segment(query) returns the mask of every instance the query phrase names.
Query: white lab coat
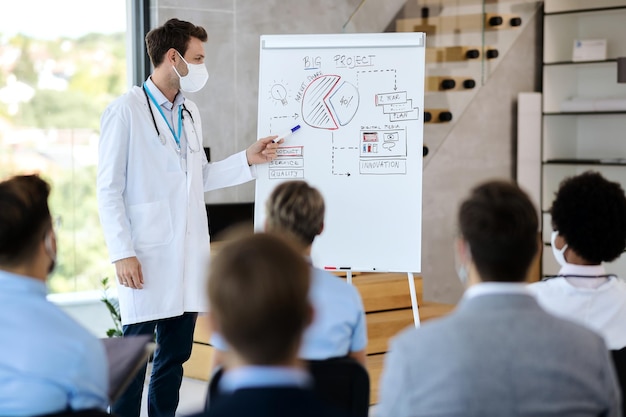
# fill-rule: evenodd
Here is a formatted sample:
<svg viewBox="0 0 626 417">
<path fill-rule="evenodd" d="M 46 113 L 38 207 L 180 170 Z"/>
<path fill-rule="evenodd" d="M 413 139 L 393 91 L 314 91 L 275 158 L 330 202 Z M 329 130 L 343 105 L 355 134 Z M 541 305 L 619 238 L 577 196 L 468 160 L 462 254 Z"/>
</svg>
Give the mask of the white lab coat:
<svg viewBox="0 0 626 417">
<path fill-rule="evenodd" d="M 200 146 L 199 152 L 187 151 L 187 174 L 183 170 L 171 132 L 155 106 L 151 104 L 159 131 L 167 138 L 164 146 L 156 133 L 145 96 L 140 87 L 133 87 L 129 92 L 109 105 L 102 116 L 97 185 L 99 212 L 111 261 L 136 256 L 141 264 L 144 280 L 143 289 L 135 290 L 117 284 L 123 325 L 179 316 L 185 312 L 207 312 L 205 284 L 209 253 L 208 221 L 204 201 L 204 191 L 240 184 L 254 178 L 254 170 L 249 167 L 244 151 L 218 162 L 209 164 L 202 148 L 202 135 L 200 115 L 197 106 L 188 99 L 184 103 L 193 116 L 196 125 L 184 114 L 184 129 L 187 140 L 196 141 L 193 129 L 197 129 Z"/>
</svg>

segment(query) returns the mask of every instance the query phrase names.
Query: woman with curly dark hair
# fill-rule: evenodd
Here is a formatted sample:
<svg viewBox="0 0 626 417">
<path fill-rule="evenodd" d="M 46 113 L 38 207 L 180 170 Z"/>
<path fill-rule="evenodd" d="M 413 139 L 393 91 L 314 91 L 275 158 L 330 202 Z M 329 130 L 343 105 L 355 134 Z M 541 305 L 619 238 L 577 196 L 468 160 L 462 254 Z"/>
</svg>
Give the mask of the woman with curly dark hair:
<svg viewBox="0 0 626 417">
<path fill-rule="evenodd" d="M 615 261 L 626 249 L 626 197 L 620 184 L 609 181 L 597 172 L 588 171 L 580 175 L 565 179 L 561 184 L 551 208 L 552 224 L 552 251 L 561 268 L 556 276 L 550 277 L 529 286 L 541 305 L 547 310 L 557 315 L 574 320 L 588 326 L 603 335 L 609 349 L 620 349 L 626 346 L 626 282 L 611 274 L 607 274 L 602 263 Z"/>
</svg>

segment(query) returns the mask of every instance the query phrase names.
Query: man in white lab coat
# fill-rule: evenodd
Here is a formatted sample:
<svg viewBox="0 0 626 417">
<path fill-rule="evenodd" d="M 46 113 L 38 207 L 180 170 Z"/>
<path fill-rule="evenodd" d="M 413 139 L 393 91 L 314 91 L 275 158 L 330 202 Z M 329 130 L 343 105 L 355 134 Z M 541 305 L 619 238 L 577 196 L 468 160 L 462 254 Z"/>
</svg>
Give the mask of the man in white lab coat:
<svg viewBox="0 0 626 417">
<path fill-rule="evenodd" d="M 209 252 L 208 224 L 203 192 L 243 183 L 254 178 L 254 164 L 265 163 L 275 158 L 277 144 L 271 143 L 275 136 L 260 139 L 244 151 L 218 162 L 209 164 L 203 149 L 201 119 L 197 106 L 183 96 L 181 91 L 198 92 L 208 80 L 203 44 L 208 38 L 204 28 L 173 18 L 162 26 L 152 30 L 146 37 L 146 46 L 155 70 L 141 87 L 134 87 L 126 94 L 110 104 L 102 116 L 97 185 L 99 212 L 111 261 L 115 264 L 124 335 L 149 334 L 156 332 L 157 343 L 149 389 L 148 410 L 150 417 L 174 416 L 178 403 L 178 395 L 182 377 L 182 365 L 190 356 L 197 312 L 207 311 L 203 288 L 203 279 Z M 144 368 L 113 408 L 113 412 L 123 417 L 139 417 L 145 369 Z"/>
</svg>

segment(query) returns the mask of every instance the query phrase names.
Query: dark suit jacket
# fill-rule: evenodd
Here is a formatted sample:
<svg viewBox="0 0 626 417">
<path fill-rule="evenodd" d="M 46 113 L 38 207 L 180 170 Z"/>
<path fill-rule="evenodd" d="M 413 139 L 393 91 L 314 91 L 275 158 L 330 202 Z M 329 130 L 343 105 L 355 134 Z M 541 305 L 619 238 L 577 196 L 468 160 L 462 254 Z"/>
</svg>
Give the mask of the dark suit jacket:
<svg viewBox="0 0 626 417">
<path fill-rule="evenodd" d="M 231 394 L 221 394 L 216 398 L 207 412 L 197 414 L 189 417 L 225 417 L 229 416 L 244 417 L 345 417 L 349 415 L 326 406 L 316 398 L 312 391 L 294 387 L 265 387 L 261 388 L 250 388 L 240 389 Z"/>
</svg>

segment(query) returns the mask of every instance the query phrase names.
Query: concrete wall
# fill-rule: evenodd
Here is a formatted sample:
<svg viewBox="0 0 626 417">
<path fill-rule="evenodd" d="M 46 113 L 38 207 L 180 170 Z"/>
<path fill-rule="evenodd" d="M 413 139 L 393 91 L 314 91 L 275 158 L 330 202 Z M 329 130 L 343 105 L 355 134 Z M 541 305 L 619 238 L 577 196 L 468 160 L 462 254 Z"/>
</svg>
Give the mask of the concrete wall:
<svg viewBox="0 0 626 417">
<path fill-rule="evenodd" d="M 537 14 L 523 31 L 500 62 L 497 68 L 456 123 L 448 136 L 435 153 L 427 158 L 432 158 L 425 167 L 423 181 L 423 202 L 423 248 L 422 259 L 424 282 L 424 295 L 426 299 L 441 302 L 457 302 L 463 291 L 454 267 L 453 242 L 457 233 L 456 214 L 460 201 L 466 197 L 473 186 L 485 180 L 497 178 L 513 178 L 516 146 L 516 99 L 519 92 L 538 91 L 540 87 L 541 15 Z"/>
</svg>

